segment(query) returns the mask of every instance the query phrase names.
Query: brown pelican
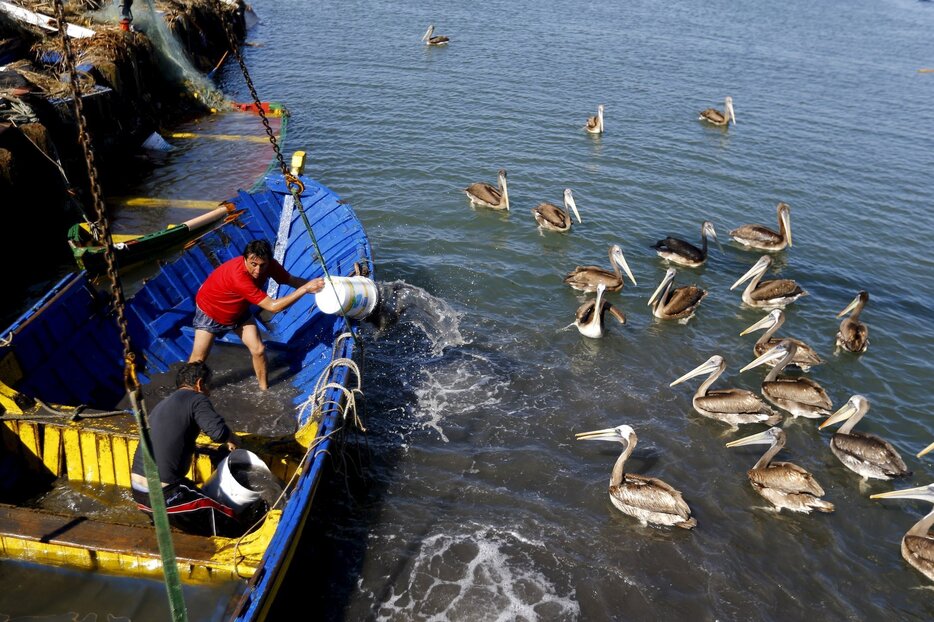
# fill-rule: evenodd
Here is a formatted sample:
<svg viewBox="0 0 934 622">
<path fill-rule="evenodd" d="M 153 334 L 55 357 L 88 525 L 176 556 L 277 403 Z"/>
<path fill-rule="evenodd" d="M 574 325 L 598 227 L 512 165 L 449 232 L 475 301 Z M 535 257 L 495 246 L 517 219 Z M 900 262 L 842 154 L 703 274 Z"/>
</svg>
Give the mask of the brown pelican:
<svg viewBox="0 0 934 622">
<path fill-rule="evenodd" d="M 848 468 L 866 479 L 871 478 L 887 480 L 912 474 L 895 448 L 888 442 L 873 434 L 852 432 L 853 428 L 869 410 L 869 401 L 863 395 L 853 395 L 847 403 L 818 427 L 821 429 L 843 421 L 847 421 L 831 438 L 830 447 L 835 456 Z"/>
<path fill-rule="evenodd" d="M 736 122 L 735 115 L 731 96 L 725 97 L 725 110 L 722 112 L 713 108 L 709 108 L 704 110 L 699 113 L 699 119 L 718 126 L 727 126 L 731 120 L 735 126 Z"/>
<path fill-rule="evenodd" d="M 863 308 L 869 299 L 868 291 L 860 291 L 851 303 L 836 316 L 841 317 L 852 310 L 852 314 L 841 322 L 836 338 L 836 344 L 851 352 L 858 353 L 865 352 L 869 345 L 868 334 L 868 327 L 858 319 Z"/>
<path fill-rule="evenodd" d="M 912 566 L 926 576 L 929 580 L 934 581 L 934 539 L 928 533 L 934 522 L 934 509 L 908 530 L 901 540 L 901 550 L 903 558 Z M 916 499 L 934 503 L 934 483 L 924 486 L 869 495 L 873 499 Z"/>
<path fill-rule="evenodd" d="M 730 289 L 733 290 L 748 279 L 749 281 L 742 295 L 743 302 L 749 306 L 769 308 L 782 308 L 801 297 L 808 294 L 794 280 L 786 279 L 767 280 L 760 283 L 762 277 L 771 265 L 771 258 L 767 255 L 763 255 L 756 264 L 733 284 Z"/>
<path fill-rule="evenodd" d="M 934 450 L 934 443 L 933 443 L 929 445 L 916 455 L 916 457 L 920 458 L 921 457 L 933 450 Z"/>
<path fill-rule="evenodd" d="M 624 472 L 624 464 L 636 446 L 637 437 L 633 429 L 627 425 L 621 425 L 617 427 L 576 434 L 577 440 L 601 440 L 619 442 L 624 445 L 624 449 L 614 465 L 611 475 L 609 486 L 610 500 L 618 510 L 639 520 L 644 525 L 651 523 L 690 529 L 696 526 L 696 521 L 691 515 L 691 510 L 682 497 L 681 493 L 660 479 Z"/>
<path fill-rule="evenodd" d="M 785 446 L 786 440 L 785 432 L 776 426 L 762 432 L 726 443 L 727 448 L 753 444 L 767 444 L 772 445 L 752 468 L 748 470 L 747 474 L 753 489 L 780 510 L 784 508 L 798 512 L 809 513 L 813 510 L 830 513 L 834 511 L 833 504 L 820 498 L 825 494 L 823 489 L 809 472 L 796 464 L 785 462 L 772 462 L 773 457 Z"/>
<path fill-rule="evenodd" d="M 423 41 L 429 46 L 439 46 L 449 44 L 449 37 L 439 35 L 433 37 L 434 29 L 434 25 L 430 24 L 426 32 L 421 39 Z"/>
<path fill-rule="evenodd" d="M 779 229 L 778 233 L 762 225 L 754 224 L 743 225 L 731 231 L 730 235 L 735 241 L 748 248 L 773 252 L 782 250 L 786 247 L 792 247 L 792 237 L 790 221 L 790 208 L 786 203 L 778 202 L 777 209 Z"/>
<path fill-rule="evenodd" d="M 657 288 L 650 297 L 648 305 L 652 307 L 654 317 L 661 319 L 673 319 L 686 321 L 691 317 L 702 300 L 707 295 L 707 291 L 694 285 L 672 288 L 673 280 L 676 273 L 675 268 L 668 268 L 665 275 Z"/>
<path fill-rule="evenodd" d="M 585 127 L 586 131 L 592 134 L 602 134 L 604 131 L 604 104 L 599 104 L 597 110 L 597 115 L 595 116 L 588 117 Z"/>
<path fill-rule="evenodd" d="M 584 303 L 577 310 L 574 324 L 582 335 L 592 338 L 598 338 L 603 337 L 605 313 L 610 312 L 620 324 L 626 324 L 626 318 L 624 313 L 603 298 L 606 288 L 605 284 L 601 283 L 597 287 L 597 294 L 595 299 Z"/>
<path fill-rule="evenodd" d="M 477 205 L 497 209 L 509 210 L 509 204 L 506 173 L 505 169 L 500 169 L 498 173 L 498 187 L 495 188 L 487 183 L 481 182 L 474 183 L 464 189 L 472 205 Z"/>
<path fill-rule="evenodd" d="M 832 403 L 825 390 L 813 380 L 803 377 L 778 376 L 795 356 L 797 347 L 791 340 L 783 339 L 780 343 L 742 368 L 741 372 L 772 360 L 778 361 L 762 381 L 761 388 L 762 394 L 768 401 L 796 417 L 817 418 L 829 416 Z"/>
<path fill-rule="evenodd" d="M 726 365 L 724 359 L 718 355 L 714 355 L 701 365 L 671 383 L 670 387 L 699 375 L 709 374 L 708 378 L 697 388 L 692 400 L 694 409 L 701 415 L 730 424 L 735 429 L 739 424 L 760 423 L 772 425 L 781 422 L 781 415 L 769 407 L 760 396 L 751 391 L 734 388 L 709 391 L 709 388 L 725 370 Z"/>
<path fill-rule="evenodd" d="M 610 247 L 608 252 L 613 272 L 597 266 L 578 266 L 564 277 L 564 282 L 576 290 L 588 292 L 594 292 L 599 284 L 603 283 L 608 291 L 618 291 L 622 289 L 624 283 L 620 268 L 624 270 L 626 274 L 636 286 L 636 281 L 624 257 L 620 246 L 615 244 Z"/>
<path fill-rule="evenodd" d="M 779 343 L 783 339 L 772 336 L 784 324 L 784 312 L 780 309 L 774 309 L 757 322 L 744 330 L 739 334 L 742 336 L 764 328 L 768 329 L 759 337 L 754 346 L 754 356 L 760 356 Z M 796 354 L 789 366 L 795 366 L 804 371 L 808 371 L 811 366 L 818 365 L 824 362 L 814 349 L 800 340 L 792 338 L 784 338 L 794 343 L 797 347 Z M 770 360 L 767 364 L 774 366 L 776 360 Z"/>
<path fill-rule="evenodd" d="M 719 242 L 712 222 L 704 221 L 701 228 L 702 247 L 698 248 L 691 243 L 672 237 L 668 237 L 655 243 L 651 248 L 655 249 L 659 256 L 670 262 L 689 267 L 699 267 L 706 261 L 708 252 L 708 240 L 706 236 L 710 235 L 716 242 L 722 253 L 722 247 Z"/>
<path fill-rule="evenodd" d="M 534 219 L 541 228 L 554 231 L 564 232 L 570 230 L 572 223 L 572 211 L 580 224 L 582 222 L 570 188 L 564 190 L 564 210 L 555 205 L 548 203 L 542 203 L 531 209 Z"/>
</svg>

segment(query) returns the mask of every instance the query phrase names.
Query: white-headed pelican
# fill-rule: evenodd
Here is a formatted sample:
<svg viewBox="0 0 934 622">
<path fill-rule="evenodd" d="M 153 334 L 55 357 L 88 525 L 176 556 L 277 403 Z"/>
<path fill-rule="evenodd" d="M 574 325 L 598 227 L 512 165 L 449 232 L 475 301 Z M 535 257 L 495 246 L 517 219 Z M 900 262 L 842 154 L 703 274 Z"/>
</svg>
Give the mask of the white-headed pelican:
<svg viewBox="0 0 934 622">
<path fill-rule="evenodd" d="M 692 517 L 690 508 L 683 499 L 681 493 L 660 479 L 624 472 L 624 464 L 637 444 L 637 437 L 633 429 L 626 424 L 611 428 L 576 434 L 577 440 L 603 440 L 623 443 L 624 448 L 613 467 L 609 484 L 609 494 L 611 502 L 620 511 L 637 519 L 645 525 L 649 523 L 690 529 L 696 526 L 696 520 Z"/>
<path fill-rule="evenodd" d="M 762 381 L 761 388 L 762 394 L 768 401 L 796 417 L 817 418 L 829 416 L 832 403 L 826 392 L 817 382 L 805 377 L 778 376 L 794 357 L 797 346 L 789 340 L 783 340 L 774 347 L 742 368 L 741 373 L 771 360 L 778 361 Z"/>
<path fill-rule="evenodd" d="M 664 277 L 649 299 L 648 305 L 652 307 L 654 316 L 659 319 L 680 320 L 686 321 L 693 316 L 700 303 L 707 294 L 707 291 L 694 285 L 673 288 L 673 282 L 676 272 L 675 268 L 668 268 Z"/>
<path fill-rule="evenodd" d="M 715 240 L 722 253 L 722 247 L 719 242 L 712 221 L 703 221 L 701 228 L 701 249 L 679 238 L 668 237 L 655 243 L 651 248 L 655 249 L 658 255 L 669 262 L 689 267 L 698 267 L 705 263 L 708 253 L 708 234 Z"/>
<path fill-rule="evenodd" d="M 472 205 L 477 205 L 494 209 L 509 210 L 509 203 L 506 172 L 503 168 L 498 171 L 498 187 L 495 188 L 489 184 L 482 182 L 474 183 L 464 189 Z"/>
<path fill-rule="evenodd" d="M 733 105 L 732 97 L 728 95 L 725 99 L 725 110 L 722 112 L 714 108 L 709 108 L 704 110 L 699 113 L 699 119 L 717 126 L 727 126 L 731 121 L 735 126 L 736 120 Z"/>
<path fill-rule="evenodd" d="M 604 332 L 605 315 L 608 311 L 621 324 L 626 324 L 626 318 L 623 312 L 604 299 L 604 294 L 607 287 L 601 282 L 597 288 L 596 298 L 582 304 L 577 310 L 574 324 L 582 335 L 592 338 L 599 338 L 603 336 Z"/>
<path fill-rule="evenodd" d="M 847 421 L 831 438 L 830 447 L 835 456 L 848 468 L 866 479 L 871 478 L 887 480 L 911 475 L 904 461 L 894 447 L 888 442 L 873 434 L 853 432 L 853 428 L 869 410 L 869 401 L 863 395 L 853 395 L 847 403 L 818 427 L 821 429 L 840 422 Z"/>
<path fill-rule="evenodd" d="M 449 43 L 449 39 L 447 36 L 437 35 L 433 35 L 434 31 L 434 25 L 430 24 L 426 32 L 421 39 L 427 46 L 441 46 Z"/>
<path fill-rule="evenodd" d="M 728 424 L 735 428 L 741 424 L 761 423 L 773 426 L 781 421 L 781 415 L 769 407 L 760 396 L 751 391 L 736 388 L 709 390 L 710 386 L 718 379 L 725 369 L 726 365 L 722 356 L 714 355 L 702 364 L 671 383 L 670 387 L 700 375 L 709 374 L 708 378 L 700 384 L 693 397 L 692 402 L 694 408 L 699 414 Z"/>
<path fill-rule="evenodd" d="M 623 269 L 635 286 L 636 281 L 627 263 L 619 245 L 615 244 L 609 248 L 608 254 L 613 271 L 596 266 L 578 266 L 564 277 L 564 282 L 571 287 L 579 291 L 592 292 L 596 291 L 598 285 L 602 283 L 606 286 L 607 291 L 620 291 L 623 287 L 623 276 L 619 268 Z"/>
<path fill-rule="evenodd" d="M 842 320 L 836 336 L 836 344 L 850 352 L 861 353 L 867 350 L 869 343 L 867 326 L 859 320 L 859 316 L 869 298 L 868 292 L 860 291 L 851 303 L 838 314 L 838 318 L 852 311 L 851 315 Z"/>
<path fill-rule="evenodd" d="M 775 332 L 782 326 L 785 320 L 783 311 L 779 309 L 773 309 L 764 317 L 741 332 L 739 335 L 743 336 L 763 328 L 767 329 L 758 339 L 754 345 L 754 357 L 760 356 L 779 343 L 783 338 L 774 337 Z M 819 365 L 824 362 L 813 348 L 798 339 L 784 337 L 789 341 L 794 342 L 797 347 L 796 354 L 789 366 L 795 366 L 804 371 L 808 371 L 811 366 Z M 774 367 L 776 360 L 770 360 L 767 364 Z"/>
<path fill-rule="evenodd" d="M 928 532 L 934 523 L 934 507 L 930 512 L 908 530 L 901 540 L 901 550 L 903 558 L 912 566 L 930 580 L 934 582 L 934 540 Z M 915 499 L 934 504 L 934 483 L 924 486 L 869 495 L 873 499 Z"/>
<path fill-rule="evenodd" d="M 834 511 L 833 504 L 820 498 L 826 493 L 809 472 L 796 464 L 785 462 L 771 462 L 786 444 L 786 436 L 784 431 L 776 426 L 762 432 L 726 443 L 727 448 L 753 444 L 767 444 L 771 446 L 747 473 L 753 489 L 780 510 L 784 508 L 797 512 L 809 513 L 813 510 L 830 513 Z"/>
<path fill-rule="evenodd" d="M 730 232 L 731 237 L 740 244 L 748 248 L 772 252 L 779 251 L 792 246 L 792 237 L 790 221 L 790 208 L 785 202 L 779 202 L 776 207 L 778 218 L 779 232 L 774 231 L 762 225 L 756 224 L 743 225 Z"/>
<path fill-rule="evenodd" d="M 570 188 L 564 190 L 563 200 L 564 202 L 564 209 L 549 203 L 541 203 L 531 210 L 536 223 L 543 229 L 554 231 L 563 232 L 570 231 L 572 224 L 572 212 L 580 224 L 582 221 Z"/>
<path fill-rule="evenodd" d="M 763 255 L 752 267 L 729 288 L 733 290 L 748 279 L 749 281 L 742 295 L 743 302 L 751 307 L 770 308 L 782 308 L 808 293 L 793 280 L 789 279 L 779 279 L 760 281 L 763 275 L 768 271 L 772 260 L 768 255 Z"/>
<path fill-rule="evenodd" d="M 585 128 L 588 133 L 595 134 L 602 134 L 604 131 L 604 104 L 599 104 L 597 110 L 597 114 L 594 116 L 588 117 Z"/>
</svg>

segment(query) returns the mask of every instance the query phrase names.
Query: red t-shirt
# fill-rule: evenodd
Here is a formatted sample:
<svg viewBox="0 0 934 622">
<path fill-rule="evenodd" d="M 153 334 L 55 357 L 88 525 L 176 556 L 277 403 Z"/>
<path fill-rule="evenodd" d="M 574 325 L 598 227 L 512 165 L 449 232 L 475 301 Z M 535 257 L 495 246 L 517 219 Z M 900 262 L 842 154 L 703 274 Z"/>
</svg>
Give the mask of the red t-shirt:
<svg viewBox="0 0 934 622">
<path fill-rule="evenodd" d="M 226 261 L 215 269 L 202 284 L 196 295 L 196 304 L 204 313 L 217 322 L 224 325 L 233 325 L 244 316 L 251 304 L 259 304 L 267 295 L 264 289 L 266 278 L 254 279 L 248 274 L 243 256 L 239 256 Z M 286 283 L 290 276 L 280 263 L 271 258 L 268 263 L 267 277 L 271 277 L 278 283 Z"/>
</svg>

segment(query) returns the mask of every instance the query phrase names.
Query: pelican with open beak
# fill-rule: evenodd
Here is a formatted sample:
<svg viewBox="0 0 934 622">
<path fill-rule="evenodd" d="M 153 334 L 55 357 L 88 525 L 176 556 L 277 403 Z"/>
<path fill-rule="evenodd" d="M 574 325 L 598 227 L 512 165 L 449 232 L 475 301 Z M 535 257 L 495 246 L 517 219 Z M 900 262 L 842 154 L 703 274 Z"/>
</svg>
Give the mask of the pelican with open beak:
<svg viewBox="0 0 934 622">
<path fill-rule="evenodd" d="M 731 121 L 735 126 L 736 122 L 735 113 L 733 107 L 733 101 L 731 96 L 725 97 L 725 108 L 722 112 L 714 108 L 709 108 L 700 112 L 698 119 L 717 126 L 727 126 Z"/>
<path fill-rule="evenodd" d="M 708 374 L 708 378 L 700 384 L 691 400 L 695 411 L 704 416 L 729 424 L 734 429 L 741 424 L 761 423 L 773 426 L 781 421 L 781 415 L 768 406 L 760 396 L 751 391 L 735 388 L 708 390 L 725 370 L 726 364 L 722 356 L 714 355 L 701 365 L 672 382 L 670 387 L 697 376 Z"/>
<path fill-rule="evenodd" d="M 649 299 L 648 305 L 652 307 L 654 316 L 659 319 L 678 320 L 685 322 L 692 317 L 703 298 L 707 295 L 707 291 L 694 285 L 672 288 L 673 282 L 676 272 L 674 268 L 668 268 L 664 277 Z"/>
<path fill-rule="evenodd" d="M 749 224 L 740 226 L 730 232 L 731 237 L 738 243 L 747 248 L 772 252 L 776 252 L 792 246 L 792 237 L 790 221 L 790 206 L 783 202 L 779 202 L 776 208 L 779 227 L 778 232 L 759 224 Z"/>
<path fill-rule="evenodd" d="M 586 131 L 591 134 L 602 134 L 604 131 L 604 104 L 599 104 L 597 110 L 597 114 L 594 116 L 588 117 L 585 127 Z"/>
<path fill-rule="evenodd" d="M 672 263 L 694 268 L 699 267 L 705 263 L 708 253 L 708 234 L 717 243 L 718 247 L 723 252 L 712 221 L 703 221 L 701 228 L 701 244 L 700 248 L 686 241 L 669 236 L 655 243 L 652 247 L 660 257 Z"/>
<path fill-rule="evenodd" d="M 620 324 L 626 324 L 626 318 L 623 312 L 603 298 L 607 287 L 601 282 L 597 288 L 597 294 L 595 299 L 583 303 L 577 310 L 574 324 L 582 335 L 591 338 L 600 338 L 604 335 L 605 315 L 608 311 Z"/>
<path fill-rule="evenodd" d="M 786 443 L 786 436 L 784 431 L 777 427 L 772 427 L 768 430 L 727 443 L 727 448 L 755 444 L 768 444 L 769 448 L 751 469 L 747 471 L 748 478 L 754 490 L 779 510 L 784 509 L 808 514 L 814 510 L 827 513 L 834 511 L 834 505 L 822 499 L 825 492 L 813 476 L 805 469 L 795 464 L 787 462 L 772 462 L 773 458 L 783 449 Z"/>
<path fill-rule="evenodd" d="M 847 403 L 819 426 L 820 430 L 841 422 L 846 422 L 831 438 L 830 447 L 835 456 L 849 469 L 866 479 L 872 478 L 886 480 L 911 475 L 902 457 L 890 443 L 873 434 L 852 431 L 853 427 L 865 416 L 869 409 L 869 401 L 863 395 L 853 395 Z"/>
<path fill-rule="evenodd" d="M 761 383 L 762 395 L 772 404 L 790 413 L 795 417 L 817 418 L 830 416 L 832 403 L 826 392 L 817 382 L 805 377 L 778 376 L 795 356 L 797 346 L 789 340 L 783 339 L 780 343 L 742 368 L 741 373 L 770 361 L 777 361 Z"/>
<path fill-rule="evenodd" d="M 901 550 L 903 558 L 912 566 L 930 580 L 934 582 L 934 538 L 928 533 L 934 523 L 934 506 L 931 511 L 919 521 L 913 525 L 903 537 L 901 543 Z M 924 486 L 869 495 L 871 499 L 915 499 L 934 504 L 934 483 Z"/>
<path fill-rule="evenodd" d="M 774 337 L 775 332 L 782 326 L 785 320 L 783 311 L 779 309 L 773 309 L 764 317 L 741 332 L 741 337 L 757 330 L 766 329 L 764 333 L 760 336 L 754 345 L 754 356 L 760 356 L 779 343 L 783 339 Z M 797 347 L 795 356 L 789 366 L 795 366 L 803 371 L 807 371 L 813 366 L 822 364 L 823 360 L 814 349 L 800 340 L 786 337 L 785 339 L 794 343 Z M 768 360 L 767 365 L 774 366 L 776 360 Z"/>
<path fill-rule="evenodd" d="M 859 316 L 869 299 L 868 291 L 860 291 L 854 299 L 836 317 L 841 317 L 852 311 L 851 315 L 842 320 L 836 336 L 836 345 L 854 353 L 861 353 L 867 350 L 869 343 L 868 335 L 869 331 L 867 326 L 859 320 Z"/>
<path fill-rule="evenodd" d="M 582 223 L 581 218 L 570 188 L 564 189 L 564 209 L 550 203 L 541 203 L 531 210 L 534 218 L 537 223 L 542 229 L 560 232 L 565 232 L 570 230 L 572 225 L 572 213 L 577 219 L 578 223 Z"/>
<path fill-rule="evenodd" d="M 783 308 L 803 296 L 808 294 L 792 279 L 778 279 L 761 281 L 762 277 L 768 270 L 772 262 L 771 258 L 767 255 L 763 255 L 751 268 L 730 287 L 732 291 L 745 281 L 750 280 L 742 294 L 742 301 L 749 306 L 763 308 Z"/>
<path fill-rule="evenodd" d="M 607 291 L 618 291 L 622 289 L 624 282 L 621 268 L 636 286 L 636 281 L 619 245 L 615 244 L 609 248 L 608 254 L 613 271 L 597 266 L 578 266 L 564 277 L 564 283 L 577 290 L 587 292 L 594 292 L 601 283 L 605 285 Z"/>
<path fill-rule="evenodd" d="M 473 183 L 464 190 L 472 205 L 477 205 L 494 209 L 505 210 L 509 211 L 509 203 L 506 170 L 500 169 L 498 173 L 498 186 L 494 187 L 488 183 L 482 182 Z"/>
</svg>

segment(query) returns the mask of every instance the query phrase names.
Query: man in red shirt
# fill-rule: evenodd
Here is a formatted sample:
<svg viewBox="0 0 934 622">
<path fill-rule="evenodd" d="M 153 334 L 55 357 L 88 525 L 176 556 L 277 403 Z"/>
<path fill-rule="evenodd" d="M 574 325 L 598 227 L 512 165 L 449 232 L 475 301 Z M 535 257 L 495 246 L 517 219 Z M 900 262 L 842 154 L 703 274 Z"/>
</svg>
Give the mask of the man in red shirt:
<svg viewBox="0 0 934 622">
<path fill-rule="evenodd" d="M 316 293 L 324 287 L 324 280 L 320 278 L 309 280 L 289 274 L 278 261 L 273 258 L 270 244 L 265 240 L 254 240 L 247 245 L 241 257 L 236 257 L 221 264 L 208 276 L 196 294 L 196 308 L 193 323 L 195 330 L 194 342 L 189 362 L 206 361 L 215 339 L 233 330 L 250 351 L 254 370 L 261 390 L 267 390 L 267 363 L 265 349 L 255 319 L 250 312 L 250 305 L 256 305 L 268 312 L 275 313 L 286 309 L 306 294 Z M 279 283 L 294 287 L 295 291 L 274 300 L 265 294 L 264 287 L 269 276 Z"/>
</svg>

